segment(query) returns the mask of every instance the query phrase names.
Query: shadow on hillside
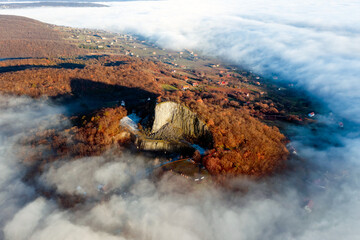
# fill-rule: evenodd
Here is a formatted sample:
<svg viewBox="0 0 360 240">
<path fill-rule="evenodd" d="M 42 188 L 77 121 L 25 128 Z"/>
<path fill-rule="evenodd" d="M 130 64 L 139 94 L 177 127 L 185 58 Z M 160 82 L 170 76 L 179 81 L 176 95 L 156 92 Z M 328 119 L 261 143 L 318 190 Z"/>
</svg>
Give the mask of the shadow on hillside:
<svg viewBox="0 0 360 240">
<path fill-rule="evenodd" d="M 95 59 L 97 60 L 104 57 L 108 57 L 110 55 L 104 54 L 101 54 L 97 55 L 82 55 L 77 57 L 76 59 L 83 60 L 88 60 Z"/>
<path fill-rule="evenodd" d="M 113 62 L 105 63 L 104 66 L 118 66 L 127 64 L 130 62 L 124 61 L 117 61 Z"/>
<path fill-rule="evenodd" d="M 68 111 L 69 115 L 91 112 L 101 108 L 123 106 L 127 109 L 128 113 L 135 112 L 143 117 L 153 113 L 158 95 L 139 88 L 131 88 L 117 85 L 113 85 L 100 82 L 96 82 L 86 79 L 72 79 L 70 84 L 71 88 L 71 94 L 55 96 L 54 100 L 64 106 L 65 106 Z"/>
<path fill-rule="evenodd" d="M 86 66 L 84 64 L 70 63 L 61 63 L 57 65 L 48 66 L 44 65 L 26 65 L 12 66 L 0 67 L 0 73 L 14 72 L 21 71 L 28 69 L 70 69 L 75 69 L 77 68 L 82 69 Z"/>
</svg>

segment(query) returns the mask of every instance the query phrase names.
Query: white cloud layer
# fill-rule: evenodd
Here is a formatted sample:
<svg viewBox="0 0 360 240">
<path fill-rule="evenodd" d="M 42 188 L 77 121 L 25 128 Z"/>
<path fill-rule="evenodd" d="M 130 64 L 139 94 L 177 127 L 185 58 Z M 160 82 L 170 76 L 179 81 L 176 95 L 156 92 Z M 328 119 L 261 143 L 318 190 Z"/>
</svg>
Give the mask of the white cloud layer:
<svg viewBox="0 0 360 240">
<path fill-rule="evenodd" d="M 33 129 L 51 127 L 62 127 L 63 123 L 56 120 L 61 110 L 47 105 L 44 100 L 32 100 L 24 98 L 1 97 L 0 116 L 0 128 L 8 130 L 0 132 L 0 201 L 0 238 L 9 239 L 144 239 L 182 239 L 190 240 L 247 239 L 355 239 L 360 233 L 357 227 L 360 223 L 358 216 L 360 208 L 360 178 L 358 174 L 360 153 L 357 147 L 360 143 L 359 139 L 344 139 L 344 147 L 333 147 L 323 151 L 311 148 L 302 144 L 301 137 L 305 137 L 309 134 L 305 132 L 298 136 L 299 153 L 309 159 L 313 166 L 307 174 L 300 171 L 284 176 L 279 176 L 255 182 L 242 178 L 234 180 L 232 185 L 241 191 L 235 192 L 220 188 L 210 182 L 201 186 L 180 176 L 166 175 L 159 181 L 152 181 L 146 178 L 146 163 L 143 157 L 124 154 L 120 157 L 109 153 L 99 157 L 66 160 L 48 164 L 40 178 L 33 182 L 24 183 L 22 179 L 29 166 L 21 162 L 16 142 Z M 68 194 L 74 196 L 84 197 L 84 201 L 72 209 L 67 210 L 60 207 L 56 199 L 58 194 Z M 56 195 L 48 200 L 39 193 L 39 189 L 53 189 Z M 313 205 L 311 215 L 304 208 L 305 199 L 312 199 Z"/>
<path fill-rule="evenodd" d="M 219 189 L 212 185 L 199 188 L 179 177 L 167 176 L 158 183 L 137 176 L 145 170 L 142 159 L 129 156 L 119 158 L 106 156 L 74 160 L 50 165 L 35 185 L 25 185 L 21 179 L 26 168 L 19 160 L 16 154 L 16 140 L 24 136 L 24 132 L 41 125 L 58 124 L 48 117 L 62 111 L 48 106 L 45 102 L 26 99 L 0 97 L 0 227 L 2 231 L 0 238 L 12 239 L 205 239 L 356 239 L 360 234 L 360 190 L 359 168 L 360 150 L 359 130 L 341 134 L 324 131 L 322 135 L 340 142 L 340 147 L 331 147 L 321 150 L 310 147 L 309 141 L 319 141 L 314 134 L 301 129 L 295 141 L 299 154 L 309 159 L 314 168 L 308 173 L 301 172 L 301 167 L 287 177 L 269 179 L 257 183 L 244 179 L 239 179 L 233 183 L 248 191 L 235 193 Z M 360 122 L 360 44 L 360 2 L 354 1 L 296 0 L 292 1 L 198 0 L 153 1 L 110 3 L 111 8 L 90 8 L 76 9 L 54 8 L 1 10 L 0 14 L 13 14 L 26 16 L 55 24 L 106 29 L 116 31 L 130 31 L 144 35 L 165 47 L 180 48 L 196 48 L 206 53 L 222 57 L 264 74 L 280 76 L 284 80 L 296 82 L 324 100 L 336 113 L 341 114 L 356 122 Z M 55 201 L 43 198 L 36 193 L 37 186 L 54 188 L 58 194 L 86 194 L 87 200 L 72 211 L 61 209 Z M 313 212 L 308 215 L 301 204 L 309 197 L 314 203 Z M 100 184 L 108 187 L 109 194 L 105 196 L 97 189 Z"/>
</svg>

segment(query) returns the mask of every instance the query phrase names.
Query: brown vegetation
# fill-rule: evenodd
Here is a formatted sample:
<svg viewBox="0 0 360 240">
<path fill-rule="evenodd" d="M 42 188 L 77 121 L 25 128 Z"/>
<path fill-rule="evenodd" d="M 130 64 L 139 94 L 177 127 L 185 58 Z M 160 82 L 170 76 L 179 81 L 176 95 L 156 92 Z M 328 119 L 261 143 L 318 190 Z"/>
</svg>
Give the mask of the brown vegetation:
<svg viewBox="0 0 360 240">
<path fill-rule="evenodd" d="M 277 128 L 268 126 L 251 116 L 251 108 L 243 104 L 247 99 L 247 92 L 238 88 L 226 88 L 202 87 L 184 91 L 182 90 L 168 91 L 161 87 L 165 84 L 181 89 L 182 81 L 172 77 L 168 68 L 162 64 L 125 57 L 106 56 L 98 59 L 84 62 L 84 66 L 79 68 L 56 68 L 61 63 L 51 60 L 47 63 L 41 62 L 41 66 L 23 70 L 3 72 L 0 76 L 0 91 L 7 94 L 26 95 L 37 97 L 45 95 L 57 98 L 65 96 L 89 97 L 97 99 L 120 100 L 127 92 L 131 92 L 127 99 L 146 99 L 151 96 L 152 102 L 159 96 L 157 101 L 170 100 L 185 104 L 199 115 L 207 124 L 213 134 L 213 142 L 206 146 L 209 150 L 202 160 L 207 169 L 213 174 L 228 174 L 232 175 L 245 174 L 257 176 L 261 176 L 270 174 L 282 167 L 288 154 L 285 144 L 285 138 Z M 123 142 L 130 139 L 125 134 L 121 134 L 122 130 L 119 126 L 119 120 L 126 115 L 125 109 L 120 107 L 101 109 L 93 114 L 73 118 L 74 127 L 60 133 L 56 131 L 50 131 L 42 137 L 48 139 L 49 149 L 56 149 L 56 155 L 66 155 L 83 156 L 99 154 L 116 142 Z M 258 103 L 256 107 L 272 112 L 277 111 L 272 104 Z M 148 109 L 145 104 L 138 100 L 133 108 Z M 16 64 L 12 62 L 13 67 L 27 65 L 19 60 Z M 66 63 L 80 64 L 71 60 Z M 33 146 L 41 144 L 33 142 Z M 137 89 L 133 94 L 132 89 Z"/>
<path fill-rule="evenodd" d="M 59 33 L 52 29 L 46 24 L 38 21 L 23 17 L 3 15 L 0 15 L 0 58 L 14 58 L 37 57 L 47 57 L 64 56 L 77 55 L 81 53 L 80 49 L 73 45 L 69 44 L 64 41 Z"/>
<path fill-rule="evenodd" d="M 113 108 L 105 108 L 95 113 L 80 117 L 73 117 L 71 120 L 73 124 L 61 130 L 50 129 L 37 132 L 26 139 L 22 139 L 22 145 L 29 146 L 32 153 L 26 152 L 25 161 L 31 163 L 37 162 L 39 164 L 53 161 L 62 158 L 78 158 L 86 156 L 90 156 L 99 155 L 111 147 L 117 144 L 124 145 L 130 140 L 130 135 L 118 125 L 120 119 L 127 115 L 126 109 L 122 107 L 117 107 Z"/>
<path fill-rule="evenodd" d="M 105 56 L 95 63 L 79 68 L 72 69 L 70 68 L 59 68 L 51 61 L 46 65 L 36 66 L 33 68 L 17 71 L 17 68 L 21 68 L 23 61 L 16 61 L 21 64 L 14 66 L 7 72 L 0 75 L 0 92 L 19 95 L 27 95 L 32 97 L 49 96 L 54 97 L 68 94 L 73 95 L 71 83 L 73 79 L 84 79 L 115 86 L 122 86 L 130 88 L 142 88 L 152 92 L 160 92 L 162 88 L 155 82 L 154 74 L 157 70 L 155 64 L 151 62 L 137 60 L 126 57 L 113 57 L 113 61 L 119 63 L 118 66 L 106 66 L 109 59 Z M 76 89 L 78 94 L 83 89 L 89 91 L 89 86 L 83 86 Z M 106 93 L 107 95 L 116 89 L 112 88 L 108 88 Z M 99 94 L 98 90 L 95 94 Z"/>
<path fill-rule="evenodd" d="M 229 174 L 233 175 L 244 174 L 260 176 L 270 174 L 279 169 L 282 168 L 288 154 L 285 144 L 285 138 L 276 127 L 270 127 L 261 122 L 250 115 L 249 111 L 243 108 L 234 108 L 231 102 L 224 100 L 224 97 L 220 94 L 195 91 L 194 92 L 186 91 L 177 96 L 166 96 L 171 100 L 183 102 L 204 119 L 213 134 L 213 149 L 205 156 L 203 160 L 206 167 L 212 174 Z"/>
</svg>

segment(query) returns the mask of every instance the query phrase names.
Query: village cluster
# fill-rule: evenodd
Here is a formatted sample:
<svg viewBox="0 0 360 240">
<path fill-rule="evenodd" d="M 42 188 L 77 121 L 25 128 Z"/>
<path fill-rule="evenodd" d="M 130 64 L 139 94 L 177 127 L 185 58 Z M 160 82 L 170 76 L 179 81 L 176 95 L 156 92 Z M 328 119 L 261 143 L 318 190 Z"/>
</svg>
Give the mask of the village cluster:
<svg viewBox="0 0 360 240">
<path fill-rule="evenodd" d="M 220 86 L 229 86 L 230 84 L 229 79 L 235 79 L 241 76 L 234 67 L 228 68 L 221 66 L 220 62 L 217 60 L 202 56 L 190 49 L 186 49 L 179 51 L 173 51 L 158 47 L 155 44 L 149 43 L 140 37 L 127 34 L 122 34 L 107 32 L 102 30 L 78 29 L 63 27 L 57 27 L 68 34 L 67 39 L 70 42 L 77 45 L 81 48 L 90 50 L 95 54 L 117 54 L 140 58 L 143 57 L 159 61 L 173 68 L 172 73 L 175 75 L 183 75 L 186 81 L 192 78 L 193 80 L 214 79 L 214 83 Z M 182 90 L 186 90 L 192 87 L 199 87 L 199 82 L 193 81 L 189 81 L 189 85 L 184 85 Z M 257 81 L 254 84 L 259 86 L 261 82 Z M 194 69 L 200 69 L 199 71 L 194 74 Z M 214 74 L 209 75 L 209 71 Z M 256 79 L 259 80 L 260 76 Z"/>
</svg>

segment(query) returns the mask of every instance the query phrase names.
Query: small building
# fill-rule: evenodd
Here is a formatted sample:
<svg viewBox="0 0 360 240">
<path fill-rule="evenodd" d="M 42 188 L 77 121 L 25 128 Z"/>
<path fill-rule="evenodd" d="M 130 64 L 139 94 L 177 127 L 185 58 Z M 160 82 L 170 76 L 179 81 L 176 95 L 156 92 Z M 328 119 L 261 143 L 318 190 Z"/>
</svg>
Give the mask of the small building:
<svg viewBox="0 0 360 240">
<path fill-rule="evenodd" d="M 315 113 L 313 112 L 311 112 L 307 115 L 310 117 L 314 117 L 315 115 Z"/>
<path fill-rule="evenodd" d="M 226 81 L 218 81 L 217 83 L 220 85 L 224 86 L 228 85 L 228 82 Z"/>
</svg>

